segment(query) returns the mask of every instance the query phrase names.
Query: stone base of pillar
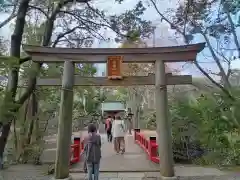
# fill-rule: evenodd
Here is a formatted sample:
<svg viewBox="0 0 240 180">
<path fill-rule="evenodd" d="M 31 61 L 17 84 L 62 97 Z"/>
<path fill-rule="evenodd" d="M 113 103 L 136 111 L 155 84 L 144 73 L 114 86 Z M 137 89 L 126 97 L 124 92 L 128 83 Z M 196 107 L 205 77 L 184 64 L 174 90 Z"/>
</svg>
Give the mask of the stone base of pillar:
<svg viewBox="0 0 240 180">
<path fill-rule="evenodd" d="M 67 178 L 61 179 L 57 179 L 53 177 L 51 180 L 73 180 L 72 176 L 68 175 L 70 176 Z"/>
<path fill-rule="evenodd" d="M 178 178 L 176 176 L 172 177 L 168 177 L 160 176 L 160 180 L 177 180 Z"/>
</svg>

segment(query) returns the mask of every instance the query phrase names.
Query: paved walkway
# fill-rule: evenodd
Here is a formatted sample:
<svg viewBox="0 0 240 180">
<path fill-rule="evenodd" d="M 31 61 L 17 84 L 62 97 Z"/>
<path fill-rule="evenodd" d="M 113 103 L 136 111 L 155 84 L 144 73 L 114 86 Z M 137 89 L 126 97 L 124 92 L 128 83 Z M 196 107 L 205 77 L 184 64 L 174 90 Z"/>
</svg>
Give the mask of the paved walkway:
<svg viewBox="0 0 240 180">
<path fill-rule="evenodd" d="M 138 145 L 134 143 L 134 140 L 132 135 L 128 135 L 125 137 L 126 145 L 126 151 L 124 155 L 116 154 L 113 149 L 113 144 L 108 142 L 107 143 L 107 138 L 105 134 L 101 134 L 103 144 L 102 147 L 102 156 L 100 168 L 100 171 L 105 172 L 114 172 L 129 171 L 133 172 L 158 171 L 159 169 L 159 165 L 151 162 L 152 161 L 149 161 L 145 153 Z M 83 163 L 82 163 L 75 165 L 71 170 L 71 172 L 81 172 L 83 169 Z"/>
</svg>

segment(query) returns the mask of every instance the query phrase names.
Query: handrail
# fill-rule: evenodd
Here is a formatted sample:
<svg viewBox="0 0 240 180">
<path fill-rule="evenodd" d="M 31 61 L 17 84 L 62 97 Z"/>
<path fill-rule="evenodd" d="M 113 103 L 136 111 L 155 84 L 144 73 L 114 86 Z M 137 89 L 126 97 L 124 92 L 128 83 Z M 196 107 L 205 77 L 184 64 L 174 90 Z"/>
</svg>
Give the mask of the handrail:
<svg viewBox="0 0 240 180">
<path fill-rule="evenodd" d="M 84 147 L 84 143 L 82 139 L 82 142 L 80 137 L 74 137 L 74 142 L 71 146 L 70 158 L 71 156 L 70 163 L 71 165 L 76 163 L 80 162 L 80 156 L 83 151 Z"/>
<path fill-rule="evenodd" d="M 160 161 L 159 157 L 157 151 L 158 153 L 158 144 L 156 142 L 156 137 L 151 136 L 150 138 L 149 136 L 149 139 L 146 138 L 143 133 L 140 132 L 140 129 L 135 129 L 134 132 L 134 139 L 135 143 L 136 143 L 145 151 L 148 156 L 149 160 L 150 160 L 155 163 L 159 163 Z"/>
</svg>

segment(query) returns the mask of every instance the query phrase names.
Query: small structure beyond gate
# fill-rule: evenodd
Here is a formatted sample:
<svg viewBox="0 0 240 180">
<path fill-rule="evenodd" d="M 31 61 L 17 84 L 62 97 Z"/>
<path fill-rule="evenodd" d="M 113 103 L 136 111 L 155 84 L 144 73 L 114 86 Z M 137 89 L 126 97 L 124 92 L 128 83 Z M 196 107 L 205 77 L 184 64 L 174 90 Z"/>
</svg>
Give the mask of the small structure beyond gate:
<svg viewBox="0 0 240 180">
<path fill-rule="evenodd" d="M 155 85 L 156 89 L 156 116 L 158 139 L 160 162 L 160 172 L 163 177 L 174 177 L 174 169 L 171 134 L 171 126 L 168 120 L 167 93 L 167 85 L 188 84 L 192 84 L 192 77 L 188 75 L 178 76 L 170 74 L 165 74 L 165 62 L 170 62 L 195 61 L 197 53 L 201 51 L 205 47 L 205 43 L 199 43 L 199 44 L 179 46 L 169 47 L 139 48 L 102 48 L 98 49 L 90 48 L 71 49 L 67 48 L 55 48 L 24 45 L 23 48 L 27 54 L 29 54 L 34 62 L 43 63 L 48 63 L 55 62 L 64 63 L 64 68 L 63 77 L 38 79 L 36 84 L 39 86 L 62 86 L 61 95 L 61 102 L 59 122 L 56 163 L 55 170 L 55 179 L 64 179 L 69 177 L 69 152 L 71 140 L 73 100 L 73 86 L 126 86 L 149 85 Z M 105 63 L 108 62 L 112 67 L 111 77 L 86 77 L 74 76 L 74 63 Z M 148 76 L 131 76 L 121 77 L 121 62 L 126 63 L 155 63 L 155 75 L 151 74 Z M 109 63 L 109 56 L 110 58 L 111 63 Z"/>
<path fill-rule="evenodd" d="M 124 103 L 120 101 L 106 101 L 101 104 L 101 108 L 102 116 L 105 120 L 108 116 L 114 117 L 112 116 L 120 115 L 122 117 L 125 113 L 126 110 L 125 107 Z"/>
</svg>

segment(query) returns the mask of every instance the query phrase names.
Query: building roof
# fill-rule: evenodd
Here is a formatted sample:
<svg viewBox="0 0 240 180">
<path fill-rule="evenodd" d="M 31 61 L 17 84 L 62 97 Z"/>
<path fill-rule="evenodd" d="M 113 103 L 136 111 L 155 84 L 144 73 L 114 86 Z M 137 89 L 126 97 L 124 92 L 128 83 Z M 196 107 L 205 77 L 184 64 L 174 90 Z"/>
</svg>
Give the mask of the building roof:
<svg viewBox="0 0 240 180">
<path fill-rule="evenodd" d="M 119 101 L 109 101 L 107 102 L 103 102 L 101 108 L 102 112 L 107 111 L 125 111 L 125 106 L 123 102 Z"/>
</svg>

